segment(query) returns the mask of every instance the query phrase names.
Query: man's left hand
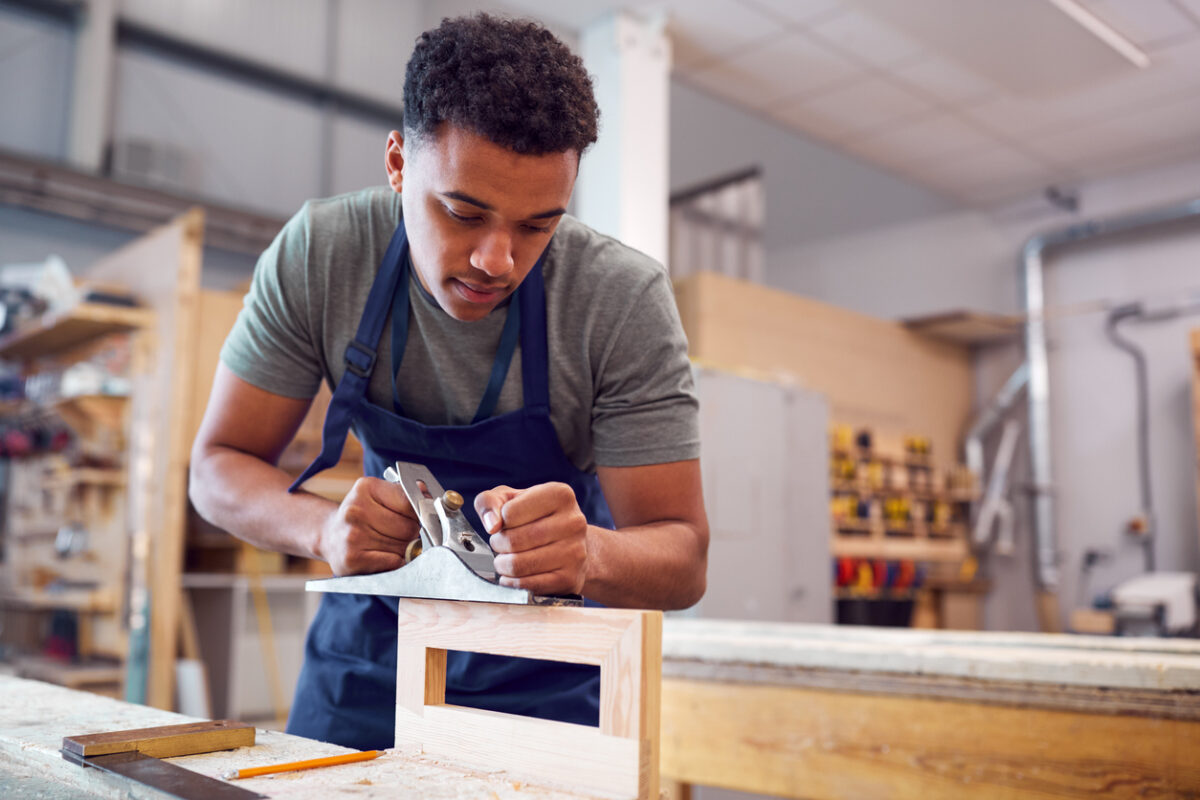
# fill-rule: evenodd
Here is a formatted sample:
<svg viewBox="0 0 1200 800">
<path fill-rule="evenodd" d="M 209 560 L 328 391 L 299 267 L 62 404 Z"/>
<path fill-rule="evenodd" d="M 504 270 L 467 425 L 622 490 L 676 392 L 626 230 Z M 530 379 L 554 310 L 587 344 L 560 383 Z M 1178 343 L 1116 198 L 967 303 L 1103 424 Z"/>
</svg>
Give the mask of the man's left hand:
<svg viewBox="0 0 1200 800">
<path fill-rule="evenodd" d="M 587 577 L 589 556 L 587 519 L 579 507 L 573 490 L 565 483 L 547 483 L 520 490 L 503 486 L 478 494 L 474 505 L 490 538 L 490 544 L 496 555 L 494 563 L 501 585 L 528 590 L 537 595 L 581 594 Z"/>
</svg>

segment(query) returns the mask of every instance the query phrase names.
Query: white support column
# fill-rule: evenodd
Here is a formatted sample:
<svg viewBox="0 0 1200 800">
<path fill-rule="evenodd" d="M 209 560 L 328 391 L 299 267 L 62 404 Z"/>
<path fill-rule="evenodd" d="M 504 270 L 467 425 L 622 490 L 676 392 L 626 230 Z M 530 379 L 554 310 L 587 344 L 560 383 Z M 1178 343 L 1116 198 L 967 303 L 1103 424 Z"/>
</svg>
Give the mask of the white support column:
<svg viewBox="0 0 1200 800">
<path fill-rule="evenodd" d="M 576 193 L 576 211 L 583 222 L 666 264 L 668 252 L 669 188 L 669 82 L 672 50 L 662 20 L 643 22 L 621 11 L 590 26 L 581 34 L 581 54 L 593 78 L 597 101 L 601 110 L 599 142 L 583 157 Z"/>
<path fill-rule="evenodd" d="M 107 138 L 113 98 L 115 31 L 117 0 L 89 0 L 80 12 L 80 26 L 77 32 L 68 146 L 68 157 L 71 163 L 81 168 L 98 171 L 101 166 Z"/>
</svg>

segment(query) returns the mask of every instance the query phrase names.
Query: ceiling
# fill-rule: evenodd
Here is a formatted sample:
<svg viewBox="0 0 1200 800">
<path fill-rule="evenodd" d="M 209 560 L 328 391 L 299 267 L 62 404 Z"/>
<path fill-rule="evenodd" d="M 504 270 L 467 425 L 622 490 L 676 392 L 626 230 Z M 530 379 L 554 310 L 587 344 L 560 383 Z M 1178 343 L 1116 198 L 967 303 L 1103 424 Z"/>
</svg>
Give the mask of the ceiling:
<svg viewBox="0 0 1200 800">
<path fill-rule="evenodd" d="M 619 8 L 647 18 L 664 12 L 674 49 L 674 77 L 806 136 L 974 206 L 990 206 L 1042 193 L 1051 185 L 1068 194 L 1083 181 L 1200 155 L 1200 0 L 1080 0 L 1081 4 L 1147 53 L 1150 65 L 1139 69 L 1046 0 L 573 0 L 507 0 L 508 4 L 577 31 Z"/>
</svg>

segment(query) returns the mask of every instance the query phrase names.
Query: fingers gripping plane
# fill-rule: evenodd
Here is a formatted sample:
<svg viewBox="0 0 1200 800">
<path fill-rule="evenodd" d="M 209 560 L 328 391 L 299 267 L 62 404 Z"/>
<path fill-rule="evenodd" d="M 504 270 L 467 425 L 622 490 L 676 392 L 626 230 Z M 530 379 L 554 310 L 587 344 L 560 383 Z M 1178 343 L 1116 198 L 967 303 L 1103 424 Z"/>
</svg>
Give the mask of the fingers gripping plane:
<svg viewBox="0 0 1200 800">
<path fill-rule="evenodd" d="M 414 463 L 398 462 L 384 471 L 383 478 L 401 487 L 421 522 L 419 538 L 412 541 L 405 552 L 406 563 L 397 569 L 381 573 L 347 576 L 307 581 L 306 590 L 311 591 L 530 605 L 582 605 L 582 598 L 575 596 L 539 596 L 525 590 L 500 585 L 494 565 L 495 554 L 485 538 L 477 532 L 462 511 L 464 500 L 458 492 L 444 489 L 426 466 Z"/>
</svg>

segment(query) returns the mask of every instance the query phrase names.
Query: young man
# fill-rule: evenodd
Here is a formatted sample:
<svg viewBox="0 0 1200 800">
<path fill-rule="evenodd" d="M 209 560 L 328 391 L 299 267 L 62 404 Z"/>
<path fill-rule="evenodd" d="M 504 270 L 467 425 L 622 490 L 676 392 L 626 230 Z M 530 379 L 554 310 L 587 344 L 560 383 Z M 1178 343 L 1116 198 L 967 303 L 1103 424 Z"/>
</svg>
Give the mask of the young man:
<svg viewBox="0 0 1200 800">
<path fill-rule="evenodd" d="M 381 479 L 383 469 L 398 459 L 426 464 L 443 485 L 463 493 L 472 523 L 489 534 L 501 583 L 543 594 L 576 593 L 603 605 L 670 609 L 691 606 L 704 592 L 708 532 L 701 494 L 696 406 L 684 340 L 665 270 L 649 259 L 565 215 L 582 153 L 596 138 L 597 113 L 589 79 L 580 60 L 541 26 L 481 16 L 446 21 L 419 39 L 406 74 L 404 133 L 391 132 L 384 156 L 389 186 L 309 203 L 288 223 L 258 263 L 244 309 L 225 344 L 211 398 L 192 453 L 191 499 L 204 517 L 257 546 L 324 560 L 340 575 L 395 569 L 418 530 L 416 518 L 401 489 Z M 326 593 L 310 632 L 288 731 L 361 749 L 391 747 L 395 688 L 396 604 L 384 598 Z M 448 662 L 447 702 L 596 725 L 599 671 L 590 667 L 452 652 Z M 336 388 L 326 420 L 324 452 L 295 483 L 273 465 L 298 428 L 322 379 Z M 298 488 L 308 476 L 336 462 L 350 425 L 365 447 L 364 474 L 339 506 Z"/>
</svg>

